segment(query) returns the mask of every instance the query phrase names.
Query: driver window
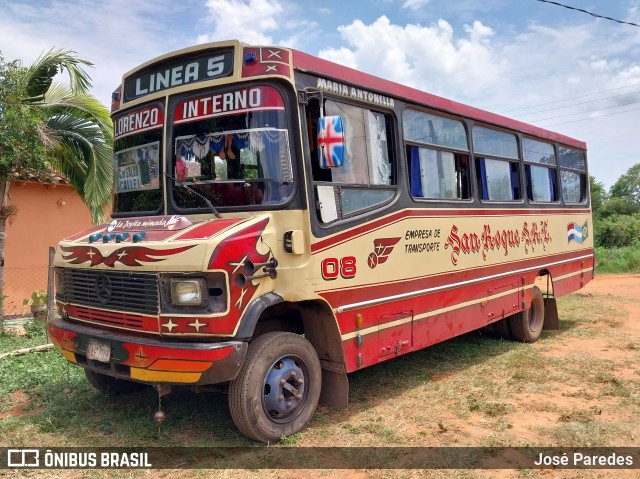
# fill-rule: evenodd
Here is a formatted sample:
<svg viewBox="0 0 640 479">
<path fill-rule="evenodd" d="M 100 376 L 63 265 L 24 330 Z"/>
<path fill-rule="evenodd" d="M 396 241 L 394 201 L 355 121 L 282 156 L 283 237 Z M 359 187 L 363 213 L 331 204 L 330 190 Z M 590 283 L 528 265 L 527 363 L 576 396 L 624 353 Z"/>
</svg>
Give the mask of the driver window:
<svg viewBox="0 0 640 479">
<path fill-rule="evenodd" d="M 339 116 L 343 119 L 345 142 L 344 163 L 338 167 L 326 169 L 320 168 L 318 154 L 315 143 L 317 133 L 311 117 L 310 126 L 312 130 L 310 136 L 313 140 L 311 159 L 315 193 L 319 219 L 326 224 L 341 218 L 351 216 L 363 211 L 369 210 L 391 199 L 396 192 L 395 168 L 392 162 L 391 137 L 391 117 L 382 113 L 328 99 L 325 103 L 325 115 L 330 116 Z M 317 102 L 310 102 L 309 111 L 313 110 Z"/>
</svg>

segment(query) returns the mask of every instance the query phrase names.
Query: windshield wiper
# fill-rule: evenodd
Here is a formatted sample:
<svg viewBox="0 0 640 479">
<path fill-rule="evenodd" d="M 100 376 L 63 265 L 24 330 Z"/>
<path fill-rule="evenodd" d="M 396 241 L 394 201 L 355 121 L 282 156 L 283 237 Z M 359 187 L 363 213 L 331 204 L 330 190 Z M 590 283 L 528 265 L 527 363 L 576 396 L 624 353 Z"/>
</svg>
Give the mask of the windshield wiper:
<svg viewBox="0 0 640 479">
<path fill-rule="evenodd" d="M 196 190 L 190 185 L 185 183 L 178 180 L 172 176 L 165 172 L 163 174 L 173 180 L 177 184 L 188 190 L 198 197 L 202 199 L 207 205 L 216 218 L 221 218 L 221 216 L 215 207 L 209 199 L 205 196 L 200 193 Z"/>
</svg>

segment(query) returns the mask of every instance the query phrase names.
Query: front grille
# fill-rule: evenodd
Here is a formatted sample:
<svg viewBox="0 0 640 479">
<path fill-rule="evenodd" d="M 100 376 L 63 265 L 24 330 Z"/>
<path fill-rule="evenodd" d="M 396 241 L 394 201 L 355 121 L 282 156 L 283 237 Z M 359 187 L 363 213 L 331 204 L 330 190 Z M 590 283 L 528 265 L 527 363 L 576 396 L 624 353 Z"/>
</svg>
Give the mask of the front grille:
<svg viewBox="0 0 640 479">
<path fill-rule="evenodd" d="M 122 311 L 157 315 L 159 311 L 158 274 L 153 273 L 147 273 L 124 271 L 112 271 L 85 269 L 56 268 L 56 298 L 68 303 Z"/>
<path fill-rule="evenodd" d="M 126 329 L 145 330 L 143 317 L 132 316 L 120 312 L 116 312 L 97 310 L 91 308 L 79 307 L 75 307 L 75 316 L 79 319 L 84 321 L 101 323 L 106 325 L 118 327 Z M 154 323 L 157 325 L 157 318 Z"/>
</svg>

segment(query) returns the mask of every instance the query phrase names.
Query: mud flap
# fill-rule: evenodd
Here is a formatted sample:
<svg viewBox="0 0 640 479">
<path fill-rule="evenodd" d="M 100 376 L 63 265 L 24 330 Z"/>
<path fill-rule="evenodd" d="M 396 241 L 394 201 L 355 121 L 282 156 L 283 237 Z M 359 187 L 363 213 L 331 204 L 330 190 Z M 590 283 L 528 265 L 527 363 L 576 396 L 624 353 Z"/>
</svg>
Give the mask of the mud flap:
<svg viewBox="0 0 640 479">
<path fill-rule="evenodd" d="M 556 298 L 551 297 L 547 297 L 543 299 L 545 308 L 544 313 L 544 319 L 543 330 L 559 330 L 559 318 L 557 308 Z"/>
<path fill-rule="evenodd" d="M 349 381 L 343 367 L 339 368 L 334 366 L 342 366 L 331 362 L 321 360 L 322 372 L 322 386 L 320 398 L 320 403 L 335 406 L 344 407 L 348 405 L 349 387 Z"/>
</svg>

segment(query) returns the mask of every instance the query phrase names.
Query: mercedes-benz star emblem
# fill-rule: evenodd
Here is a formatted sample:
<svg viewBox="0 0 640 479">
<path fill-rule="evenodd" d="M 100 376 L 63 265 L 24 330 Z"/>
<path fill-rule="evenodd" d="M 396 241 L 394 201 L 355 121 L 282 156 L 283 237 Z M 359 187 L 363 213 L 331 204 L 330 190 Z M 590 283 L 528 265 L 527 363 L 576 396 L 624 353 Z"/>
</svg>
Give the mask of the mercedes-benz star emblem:
<svg viewBox="0 0 640 479">
<path fill-rule="evenodd" d="M 102 303 L 106 304 L 110 301 L 112 294 L 112 285 L 110 280 L 106 274 L 101 273 L 97 276 L 95 289 L 98 300 Z"/>
</svg>

